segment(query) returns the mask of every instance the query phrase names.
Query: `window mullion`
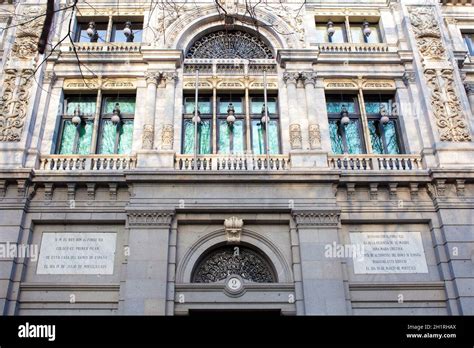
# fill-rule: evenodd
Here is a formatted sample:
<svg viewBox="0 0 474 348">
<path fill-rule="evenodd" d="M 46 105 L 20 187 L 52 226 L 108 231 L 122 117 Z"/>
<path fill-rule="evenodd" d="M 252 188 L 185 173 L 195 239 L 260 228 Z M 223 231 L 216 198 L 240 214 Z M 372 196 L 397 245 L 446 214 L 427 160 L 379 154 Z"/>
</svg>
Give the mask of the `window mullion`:
<svg viewBox="0 0 474 348">
<path fill-rule="evenodd" d="M 98 151 L 97 147 L 99 134 L 99 130 L 100 118 L 102 99 L 102 93 L 101 89 L 99 89 L 97 94 L 96 105 L 96 111 L 94 117 L 94 123 L 92 136 L 90 153 L 94 154 Z"/>
<path fill-rule="evenodd" d="M 107 29 L 106 38 L 106 42 L 111 42 L 112 35 L 113 23 L 113 17 L 111 16 L 109 16 Z"/>
<path fill-rule="evenodd" d="M 362 130 L 363 134 L 362 135 L 363 139 L 360 139 L 364 142 L 365 146 L 365 149 L 368 154 L 370 154 L 373 152 L 370 135 L 368 124 L 367 116 L 365 106 L 365 105 L 362 88 L 358 90 L 359 99 L 360 115 L 362 126 Z"/>
<path fill-rule="evenodd" d="M 250 106 L 249 89 L 247 86 L 245 89 L 245 113 L 246 141 L 246 147 L 244 151 L 244 153 L 251 153 L 249 152 L 253 149 L 251 145 L 251 125 L 250 110 Z"/>
<path fill-rule="evenodd" d="M 346 32 L 347 42 L 352 43 L 352 38 L 350 25 L 349 16 L 345 16 L 345 30 Z"/>
<path fill-rule="evenodd" d="M 213 154 L 217 154 L 217 105 L 217 91 L 216 87 L 213 87 L 212 108 L 212 152 Z"/>
</svg>

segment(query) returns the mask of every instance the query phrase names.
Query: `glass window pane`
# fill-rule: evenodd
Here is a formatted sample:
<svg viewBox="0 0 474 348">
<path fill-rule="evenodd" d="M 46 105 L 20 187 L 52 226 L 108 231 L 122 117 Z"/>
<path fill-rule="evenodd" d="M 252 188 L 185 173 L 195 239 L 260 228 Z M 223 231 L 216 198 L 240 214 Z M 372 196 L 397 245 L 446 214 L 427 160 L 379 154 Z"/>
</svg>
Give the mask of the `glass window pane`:
<svg viewBox="0 0 474 348">
<path fill-rule="evenodd" d="M 354 101 L 329 101 L 326 103 L 327 109 L 327 113 L 338 114 L 340 114 L 343 106 L 346 108 L 349 113 L 356 113 L 356 107 Z"/>
<path fill-rule="evenodd" d="M 219 134 L 218 149 L 218 153 L 223 154 L 229 154 L 230 152 L 230 128 L 225 120 L 219 120 Z"/>
<path fill-rule="evenodd" d="M 73 154 L 74 148 L 74 143 L 76 135 L 77 130 L 75 125 L 69 120 L 65 120 L 63 126 L 63 132 L 61 138 L 61 142 L 60 147 L 59 154 Z"/>
<path fill-rule="evenodd" d="M 335 43 L 340 43 L 347 42 L 344 32 L 344 27 L 345 27 L 344 23 L 334 23 L 333 26 L 335 30 L 334 34 L 329 38 L 327 34 L 327 23 L 321 23 L 316 25 L 316 34 L 317 42 L 320 43 L 326 43 L 330 42 Z"/>
<path fill-rule="evenodd" d="M 258 120 L 252 120 L 252 149 L 254 154 L 266 154 L 265 143 L 265 133 L 260 121 Z M 269 143 L 269 154 L 279 154 L 279 128 L 277 120 L 271 120 L 268 125 L 269 129 L 269 135 L 268 133 Z"/>
<path fill-rule="evenodd" d="M 363 30 L 362 23 L 353 23 L 355 24 L 351 24 L 351 37 L 353 42 L 356 43 L 379 43 L 381 42 L 378 25 L 371 24 L 369 27 L 371 30 L 371 34 L 367 37 L 363 34 Z"/>
<path fill-rule="evenodd" d="M 119 107 L 122 114 L 130 114 L 134 115 L 135 111 L 136 96 L 104 96 L 105 104 L 105 109 L 102 113 L 108 114 L 112 114 L 114 110 L 116 103 L 119 103 Z"/>
<path fill-rule="evenodd" d="M 87 33 L 88 25 L 88 23 L 79 23 L 77 29 L 78 33 L 78 37 L 77 35 L 76 40 L 78 42 L 91 42 L 89 37 Z M 106 38 L 107 30 L 107 23 L 96 23 L 96 30 L 99 36 L 97 42 L 105 42 Z"/>
<path fill-rule="evenodd" d="M 245 124 L 243 120 L 237 120 L 234 122 L 233 129 L 233 153 L 235 154 L 239 154 L 244 153 L 244 128 Z"/>
<path fill-rule="evenodd" d="M 268 138 L 269 140 L 269 153 L 272 154 L 279 154 L 279 134 L 278 129 L 279 129 L 277 120 L 270 120 L 268 124 L 269 130 Z"/>
<path fill-rule="evenodd" d="M 391 121 L 382 127 L 384 127 L 384 133 L 387 146 L 387 153 L 390 154 L 401 154 L 400 149 L 399 147 L 397 134 L 395 121 Z"/>
<path fill-rule="evenodd" d="M 79 135 L 78 148 L 77 153 L 83 155 L 90 154 L 90 149 L 92 136 L 93 126 L 93 121 L 86 121 L 86 123 L 81 125 L 78 130 L 79 130 Z"/>
<path fill-rule="evenodd" d="M 372 152 L 376 154 L 383 154 L 384 152 L 383 145 L 383 141 L 381 135 L 379 131 L 379 121 L 373 120 L 369 120 L 368 124 L 370 135 L 372 148 Z"/>
<path fill-rule="evenodd" d="M 199 97 L 198 100 L 200 114 L 212 114 L 212 104 L 209 97 Z M 195 98 L 193 97 L 186 97 L 185 100 L 184 112 L 187 114 L 193 114 L 194 112 L 195 102 Z"/>
<path fill-rule="evenodd" d="M 251 98 L 251 113 L 254 114 L 261 114 L 262 112 L 264 102 L 264 98 L 262 97 L 253 97 L 255 98 Z M 276 98 L 272 97 L 268 97 L 270 98 L 267 98 L 268 106 L 268 112 L 271 114 L 276 114 L 277 112 L 277 105 Z"/>
<path fill-rule="evenodd" d="M 211 154 L 211 120 L 202 120 L 198 127 L 198 132 L 200 140 L 199 149 L 199 154 Z M 194 154 L 194 123 L 189 119 L 186 120 L 184 120 L 184 129 L 183 154 Z"/>
<path fill-rule="evenodd" d="M 331 143 L 332 152 L 335 154 L 342 154 L 344 153 L 344 149 L 342 137 L 339 131 L 338 122 L 339 121 L 334 120 L 330 120 L 329 123 L 329 127 Z"/>
<path fill-rule="evenodd" d="M 99 153 L 102 154 L 115 154 L 115 145 L 117 130 L 117 126 L 113 124 L 111 120 L 104 120 L 102 124 L 101 132 L 100 137 L 101 138 L 100 142 L 100 146 Z"/>
<path fill-rule="evenodd" d="M 360 121 L 358 120 L 351 120 L 349 124 L 345 126 L 345 135 L 349 154 L 360 154 L 363 152 L 362 149 L 362 143 L 359 130 L 359 125 Z"/>
<path fill-rule="evenodd" d="M 113 25 L 113 30 L 112 41 L 115 42 L 127 42 L 127 38 L 124 34 L 123 30 L 125 27 L 125 23 L 118 23 Z M 134 35 L 133 42 L 141 42 L 142 40 L 143 23 L 136 23 L 132 22 L 132 30 Z"/>
<path fill-rule="evenodd" d="M 252 149 L 254 154 L 265 154 L 264 132 L 260 121 L 258 120 L 252 120 Z"/>
<path fill-rule="evenodd" d="M 351 36 L 353 43 L 365 43 L 364 36 L 361 25 L 353 24 L 350 28 L 351 32 Z"/>
<path fill-rule="evenodd" d="M 133 136 L 133 132 L 134 124 L 133 120 L 125 120 L 122 124 L 120 131 L 118 154 L 130 154 L 132 150 Z"/>
<path fill-rule="evenodd" d="M 218 108 L 218 113 L 221 114 L 227 114 L 227 110 L 230 102 L 232 102 L 236 114 L 244 114 L 242 100 L 240 97 L 235 98 L 233 97 L 232 99 L 228 97 L 223 97 L 219 99 Z"/>
<path fill-rule="evenodd" d="M 64 104 L 65 110 L 65 114 L 69 115 L 73 115 L 75 110 L 79 107 L 81 115 L 88 115 L 86 116 L 94 115 L 96 111 L 96 96 L 69 96 L 65 98 Z"/>
</svg>

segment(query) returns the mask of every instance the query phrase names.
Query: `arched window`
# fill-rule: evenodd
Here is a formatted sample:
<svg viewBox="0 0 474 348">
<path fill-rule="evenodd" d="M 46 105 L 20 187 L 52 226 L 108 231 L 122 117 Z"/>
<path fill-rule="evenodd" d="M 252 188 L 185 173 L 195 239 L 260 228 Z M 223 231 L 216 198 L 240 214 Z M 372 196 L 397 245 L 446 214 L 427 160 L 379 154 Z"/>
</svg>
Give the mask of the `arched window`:
<svg viewBox="0 0 474 348">
<path fill-rule="evenodd" d="M 195 41 L 186 54 L 186 58 L 215 59 L 273 59 L 273 54 L 270 48 L 259 38 L 246 32 L 234 30 L 236 31 L 219 31 L 208 34 Z"/>
<path fill-rule="evenodd" d="M 264 70 L 275 87 L 276 65 L 273 50 L 261 35 L 243 30 L 223 30 L 219 29 L 193 40 L 186 52 L 185 75 L 192 76 L 199 70 L 200 85 L 197 106 L 199 117 L 195 118 L 196 106 L 195 91 L 190 89 L 185 90 L 183 96 L 183 120 L 182 153 L 190 155 L 195 153 L 199 155 L 219 154 L 226 155 L 241 155 L 246 154 L 261 155 L 281 153 L 278 94 L 274 86 L 267 94 L 267 106 L 264 108 L 263 75 Z M 244 75 L 251 81 L 256 81 L 253 87 L 245 87 L 241 80 Z M 225 82 L 211 88 L 212 83 L 202 83 L 217 78 Z"/>
<path fill-rule="evenodd" d="M 238 275 L 247 281 L 259 283 L 271 283 L 276 281 L 273 269 L 270 264 L 262 254 L 250 248 L 242 246 L 222 246 L 207 253 L 198 263 L 194 270 L 192 278 L 192 283 L 212 283 L 224 280 L 231 275 Z"/>
</svg>

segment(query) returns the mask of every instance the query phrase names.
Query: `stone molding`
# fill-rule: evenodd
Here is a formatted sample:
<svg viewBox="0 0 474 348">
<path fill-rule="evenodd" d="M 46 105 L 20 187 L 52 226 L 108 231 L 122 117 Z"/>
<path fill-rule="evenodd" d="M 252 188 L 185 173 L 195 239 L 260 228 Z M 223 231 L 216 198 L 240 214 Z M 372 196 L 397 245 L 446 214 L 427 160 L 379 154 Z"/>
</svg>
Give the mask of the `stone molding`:
<svg viewBox="0 0 474 348">
<path fill-rule="evenodd" d="M 296 223 L 297 227 L 316 227 L 320 226 L 331 227 L 338 227 L 340 220 L 340 212 L 333 210 L 329 211 L 303 210 L 292 211 L 292 215 Z"/>
<path fill-rule="evenodd" d="M 169 227 L 175 214 L 175 211 L 132 211 L 127 213 L 127 223 L 128 227 L 148 227 L 165 226 Z"/>
</svg>

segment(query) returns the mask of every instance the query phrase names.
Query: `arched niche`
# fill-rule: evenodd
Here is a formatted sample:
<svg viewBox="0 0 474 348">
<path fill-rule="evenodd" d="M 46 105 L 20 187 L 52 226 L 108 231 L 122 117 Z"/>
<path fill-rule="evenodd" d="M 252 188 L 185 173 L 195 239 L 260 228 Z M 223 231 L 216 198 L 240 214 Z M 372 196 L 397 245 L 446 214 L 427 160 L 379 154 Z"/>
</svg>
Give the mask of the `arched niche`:
<svg viewBox="0 0 474 348">
<path fill-rule="evenodd" d="M 253 231 L 244 228 L 241 235 L 241 243 L 230 245 L 250 247 L 260 252 L 271 266 L 275 278 L 275 282 L 282 283 L 289 283 L 293 282 L 293 278 L 290 267 L 283 254 L 276 245 L 266 238 Z M 223 229 L 219 229 L 201 238 L 191 247 L 187 250 L 183 257 L 179 262 L 177 269 L 176 282 L 179 284 L 191 283 L 193 272 L 199 263 L 208 252 L 219 246 L 226 245 L 227 239 Z"/>
</svg>

